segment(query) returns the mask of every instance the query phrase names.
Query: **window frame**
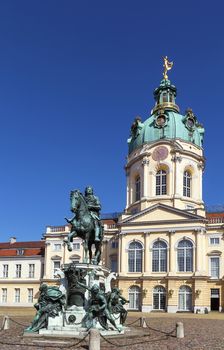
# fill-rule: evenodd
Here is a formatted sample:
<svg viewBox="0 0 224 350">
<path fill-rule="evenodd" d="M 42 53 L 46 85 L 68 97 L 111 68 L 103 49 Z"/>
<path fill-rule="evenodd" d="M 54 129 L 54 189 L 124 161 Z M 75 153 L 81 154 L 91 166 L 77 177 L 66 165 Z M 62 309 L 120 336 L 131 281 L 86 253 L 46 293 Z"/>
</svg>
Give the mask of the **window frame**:
<svg viewBox="0 0 224 350">
<path fill-rule="evenodd" d="M 33 303 L 34 292 L 33 288 L 29 288 L 27 289 L 28 293 L 28 299 L 27 297 L 28 303 Z M 31 293 L 29 292 L 32 291 Z"/>
<path fill-rule="evenodd" d="M 61 261 L 59 260 L 53 260 L 53 278 L 56 278 L 54 277 L 55 275 L 56 269 L 60 269 L 61 265 Z M 55 267 L 56 263 L 59 263 L 59 267 Z"/>
<path fill-rule="evenodd" d="M 16 303 L 20 303 L 21 297 L 21 292 L 20 288 L 15 288 L 14 293 L 15 291 L 15 296 L 14 294 L 15 298 L 14 301 Z M 18 291 L 18 296 L 17 294 Z"/>
<path fill-rule="evenodd" d="M 186 273 L 192 273 L 194 270 L 194 247 L 192 241 L 186 238 L 179 240 L 177 247 L 177 272 Z M 180 268 L 179 260 L 181 257 L 180 255 L 179 257 L 180 250 L 183 250 L 183 264 L 184 268 L 182 271 Z M 191 258 L 190 262 L 191 266 L 190 265 L 191 269 L 187 269 L 187 257 L 188 259 L 187 252 L 189 250 L 191 250 Z M 184 241 L 187 242 L 192 245 L 191 246 L 185 247 L 179 247 L 179 244 Z"/>
<path fill-rule="evenodd" d="M 161 285 L 158 285 L 154 287 L 152 293 L 152 298 L 153 302 L 152 304 L 153 310 L 164 311 L 166 310 L 167 306 L 167 294 L 166 289 L 165 287 Z M 155 308 L 155 298 L 158 297 L 158 308 Z M 164 308 L 161 308 L 161 304 L 164 302 Z M 164 297 L 164 301 L 160 298 Z"/>
<path fill-rule="evenodd" d="M 168 260 L 167 262 L 168 255 L 167 253 L 168 247 L 167 243 L 163 240 L 156 240 L 158 241 L 154 241 L 152 247 L 152 272 L 167 272 Z M 154 269 L 155 263 L 153 262 L 157 260 L 153 257 L 158 250 L 158 269 Z M 163 251 L 165 251 L 165 265 L 164 269 L 161 268 L 162 262 L 163 260 L 161 256 Z M 158 244 L 161 243 L 165 246 L 163 247 L 153 247 L 157 244 Z"/>
<path fill-rule="evenodd" d="M 213 279 L 220 279 L 220 256 L 214 255 L 215 256 L 210 256 L 209 259 L 209 270 L 210 278 Z M 218 267 L 217 269 L 218 273 L 214 276 L 212 274 L 212 259 L 217 259 L 218 263 Z"/>
<path fill-rule="evenodd" d="M 179 287 L 178 294 L 178 311 L 187 311 L 192 312 L 193 305 L 192 301 L 193 301 L 192 297 L 193 293 L 192 292 L 192 288 L 189 286 L 183 285 Z M 183 302 L 184 308 L 180 308 L 181 304 L 180 301 L 180 297 L 183 297 Z M 187 307 L 189 303 L 190 304 L 191 304 L 190 308 Z M 187 300 L 188 296 L 191 299 L 189 300 Z M 188 302 L 190 301 L 190 303 Z"/>
<path fill-rule="evenodd" d="M 7 303 L 7 300 L 8 292 L 7 288 L 3 287 L 5 288 L 2 288 L 2 294 L 1 301 L 3 304 Z"/>
<path fill-rule="evenodd" d="M 9 264 L 3 264 L 3 278 L 8 278 L 9 276 Z M 5 268 L 6 266 L 6 270 Z"/>
<path fill-rule="evenodd" d="M 142 273 L 143 269 L 143 250 L 144 248 L 142 242 L 138 241 L 131 241 L 128 246 L 128 273 Z M 141 245 L 141 248 L 130 248 L 130 247 L 133 243 Z M 131 256 L 131 253 L 134 254 L 134 257 Z M 133 266 L 133 270 L 132 272 L 132 268 L 129 267 L 132 266 Z M 131 258 L 134 262 L 134 263 L 131 262 Z M 138 264 L 141 266 L 138 269 Z M 139 254 L 140 252 L 140 256 Z M 139 263 L 140 262 L 140 265 Z"/>
<path fill-rule="evenodd" d="M 156 173 L 155 180 L 156 180 L 155 189 L 155 195 L 158 196 L 167 195 L 168 191 L 167 183 L 168 181 L 167 172 L 168 174 L 167 170 L 163 169 L 159 169 Z"/>
<path fill-rule="evenodd" d="M 140 175 L 137 175 L 135 178 L 135 202 L 140 200 L 141 198 L 141 179 Z"/>
<path fill-rule="evenodd" d="M 15 265 L 16 269 L 15 274 L 15 278 L 21 278 L 22 274 L 22 264 L 17 264 Z"/>
<path fill-rule="evenodd" d="M 30 278 L 34 278 L 35 276 L 35 264 L 31 263 L 33 264 L 29 264 L 29 272 L 28 277 Z"/>
<path fill-rule="evenodd" d="M 142 296 L 141 290 L 139 286 L 133 285 L 129 287 L 128 292 L 128 300 L 129 298 L 128 309 L 131 310 L 139 311 L 141 310 Z M 133 305 L 133 307 L 130 307 L 130 301 Z"/>
<path fill-rule="evenodd" d="M 192 175 L 190 171 L 186 169 L 185 171 L 184 169 L 183 178 L 183 196 L 186 197 L 191 198 L 192 194 Z"/>
</svg>

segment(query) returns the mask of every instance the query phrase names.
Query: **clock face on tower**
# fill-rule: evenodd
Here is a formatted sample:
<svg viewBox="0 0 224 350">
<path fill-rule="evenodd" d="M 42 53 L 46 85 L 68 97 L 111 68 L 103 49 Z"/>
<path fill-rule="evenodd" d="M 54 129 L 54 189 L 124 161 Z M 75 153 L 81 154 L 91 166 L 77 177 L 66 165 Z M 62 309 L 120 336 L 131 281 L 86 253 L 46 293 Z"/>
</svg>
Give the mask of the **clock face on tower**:
<svg viewBox="0 0 224 350">
<path fill-rule="evenodd" d="M 167 148 L 163 146 L 160 146 L 156 148 L 155 149 L 152 154 L 152 156 L 153 160 L 158 161 L 160 161 L 166 159 L 168 155 L 168 150 Z"/>
</svg>

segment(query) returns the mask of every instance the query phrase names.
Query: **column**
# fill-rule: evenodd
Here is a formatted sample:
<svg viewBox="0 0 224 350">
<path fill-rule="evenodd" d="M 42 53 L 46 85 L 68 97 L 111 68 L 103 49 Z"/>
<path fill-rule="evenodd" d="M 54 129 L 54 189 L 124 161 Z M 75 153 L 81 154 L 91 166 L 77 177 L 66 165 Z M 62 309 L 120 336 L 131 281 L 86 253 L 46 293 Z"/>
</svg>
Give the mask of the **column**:
<svg viewBox="0 0 224 350">
<path fill-rule="evenodd" d="M 196 235 L 196 255 L 195 260 L 196 264 L 195 273 L 197 275 L 203 275 L 202 271 L 205 269 L 205 241 L 203 236 L 204 234 L 204 230 L 202 229 L 197 229 L 196 231 L 195 229 Z"/>
<path fill-rule="evenodd" d="M 49 271 L 47 271 L 47 269 L 50 265 L 48 261 L 48 247 L 50 246 L 50 242 L 46 241 L 45 244 L 45 251 L 44 266 L 44 274 L 43 278 L 45 279 L 50 277 Z"/>
<path fill-rule="evenodd" d="M 142 193 L 143 197 L 148 197 L 148 169 L 149 161 L 147 157 L 145 157 L 142 162 L 143 170 L 143 191 Z"/>
<path fill-rule="evenodd" d="M 202 230 L 196 230 L 196 257 L 195 262 L 196 260 L 196 266 L 195 270 L 196 274 L 200 274 L 201 268 L 200 252 L 201 242 L 201 236 L 200 231 Z"/>
<path fill-rule="evenodd" d="M 173 275 L 175 275 L 176 269 L 175 263 L 176 259 L 176 252 L 174 248 L 174 236 L 175 232 L 174 230 L 170 230 L 169 233 L 169 272 L 168 274 L 172 276 Z"/>
<path fill-rule="evenodd" d="M 122 232 L 120 232 L 119 237 L 120 238 L 119 241 L 119 273 L 123 273 L 123 269 L 124 271 L 123 267 L 124 263 L 123 258 L 123 236 Z"/>
<path fill-rule="evenodd" d="M 126 207 L 127 209 L 130 205 L 130 179 L 129 175 L 130 173 L 128 169 L 126 169 Z"/>
<path fill-rule="evenodd" d="M 149 246 L 149 240 L 150 234 L 149 232 L 145 232 L 144 235 L 144 249 L 145 247 L 144 252 L 144 273 L 149 274 L 150 274 L 150 263 L 149 259 L 150 261 Z"/>
</svg>

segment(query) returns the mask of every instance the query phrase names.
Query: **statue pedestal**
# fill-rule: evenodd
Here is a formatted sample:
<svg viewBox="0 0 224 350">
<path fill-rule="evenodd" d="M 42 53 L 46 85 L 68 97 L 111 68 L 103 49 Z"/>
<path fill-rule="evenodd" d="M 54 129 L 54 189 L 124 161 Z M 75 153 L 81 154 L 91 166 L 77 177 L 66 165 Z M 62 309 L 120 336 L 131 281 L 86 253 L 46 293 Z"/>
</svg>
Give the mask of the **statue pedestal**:
<svg viewBox="0 0 224 350">
<path fill-rule="evenodd" d="M 65 310 L 61 311 L 59 315 L 55 317 L 49 317 L 47 328 L 43 328 L 39 330 L 39 334 L 46 335 L 69 336 L 84 336 L 88 329 L 85 326 L 84 318 L 88 312 L 89 308 L 91 307 L 90 303 L 91 297 L 92 298 L 90 289 L 94 286 L 97 285 L 101 291 L 103 298 L 107 300 L 109 297 L 111 290 L 111 280 L 116 278 L 114 273 L 110 273 L 109 269 L 103 266 L 81 263 L 76 264 L 64 264 L 57 274 L 60 278 L 61 283 L 60 290 L 63 290 L 66 295 L 67 304 Z M 97 317 L 93 319 L 93 327 L 98 329 L 102 335 L 107 335 L 124 334 L 124 329 L 120 322 L 120 313 L 113 314 L 110 314 L 112 319 L 121 332 L 119 332 L 108 319 L 107 322 L 108 329 L 105 329 L 100 323 Z M 97 303 L 93 306 L 98 306 Z"/>
</svg>

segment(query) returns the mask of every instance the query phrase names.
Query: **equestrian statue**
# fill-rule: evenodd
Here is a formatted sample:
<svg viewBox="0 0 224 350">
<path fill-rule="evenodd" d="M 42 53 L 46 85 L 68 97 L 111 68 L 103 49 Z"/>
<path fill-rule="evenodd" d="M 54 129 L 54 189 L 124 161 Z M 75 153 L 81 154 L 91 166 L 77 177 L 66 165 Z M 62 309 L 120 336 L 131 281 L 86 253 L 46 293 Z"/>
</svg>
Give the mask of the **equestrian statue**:
<svg viewBox="0 0 224 350">
<path fill-rule="evenodd" d="M 79 237 L 83 239 L 84 251 L 84 262 L 87 263 L 99 264 L 101 257 L 101 251 L 103 236 L 103 227 L 100 221 L 100 216 L 101 205 L 98 197 L 93 194 L 93 189 L 91 186 L 87 186 L 85 190 L 85 196 L 79 190 L 75 190 L 71 191 L 70 195 L 71 205 L 71 210 L 74 215 L 71 219 L 64 218 L 71 226 L 71 230 L 67 237 L 64 241 L 66 242 L 68 250 L 72 252 L 72 242 L 75 237 Z M 93 258 L 92 254 L 92 247 L 93 243 L 95 246 L 95 253 Z"/>
</svg>

